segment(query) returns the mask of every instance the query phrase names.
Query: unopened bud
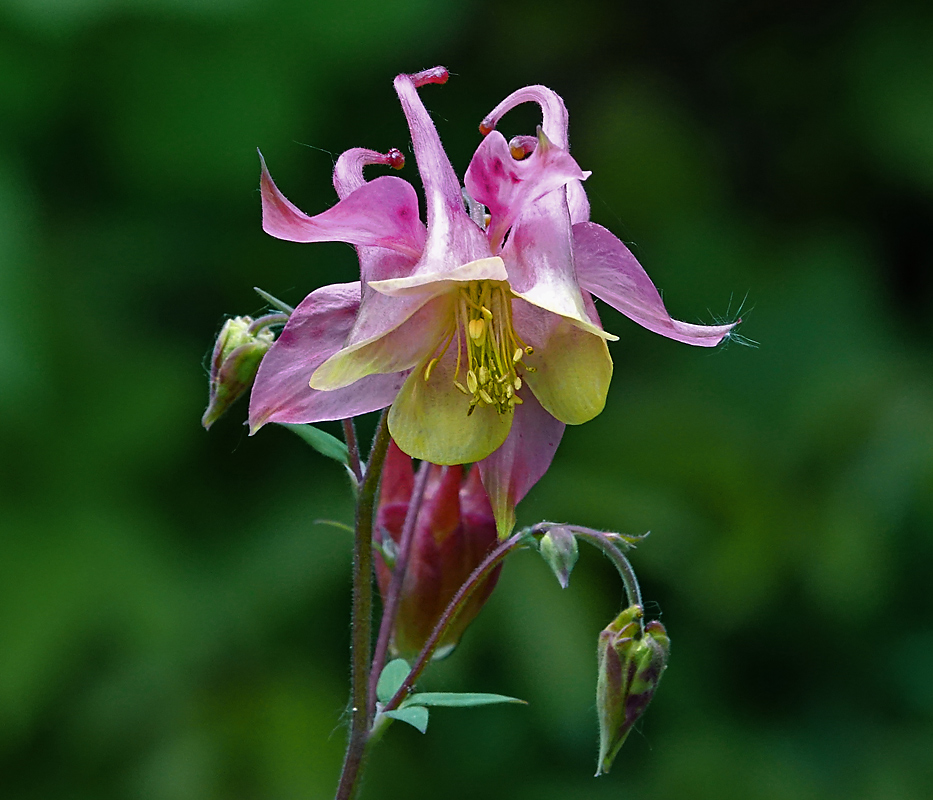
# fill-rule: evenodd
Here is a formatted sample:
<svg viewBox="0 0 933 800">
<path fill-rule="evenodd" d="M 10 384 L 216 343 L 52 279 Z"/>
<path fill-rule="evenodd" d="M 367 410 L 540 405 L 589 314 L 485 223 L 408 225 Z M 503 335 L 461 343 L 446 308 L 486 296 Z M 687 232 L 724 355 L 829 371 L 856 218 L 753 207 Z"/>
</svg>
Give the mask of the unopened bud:
<svg viewBox="0 0 933 800">
<path fill-rule="evenodd" d="M 247 391 L 252 384 L 262 359 L 274 340 L 273 332 L 267 326 L 254 333 L 249 330 L 254 320 L 247 316 L 227 320 L 221 330 L 214 347 L 210 371 L 209 404 L 202 418 L 202 424 L 207 430 L 242 395 Z"/>
<path fill-rule="evenodd" d="M 578 559 L 579 553 L 576 538 L 566 527 L 556 526 L 549 529 L 540 540 L 539 551 L 542 557 L 552 570 L 557 578 L 562 588 L 567 588 L 570 575 Z"/>
<path fill-rule="evenodd" d="M 633 605 L 623 611 L 599 636 L 598 651 L 599 668 L 597 690 L 597 705 L 600 727 L 600 748 L 597 775 L 607 773 L 635 722 L 641 717 L 651 700 L 667 664 L 671 643 L 662 624 L 654 620 L 642 628 L 643 609 L 639 606 Z"/>
</svg>

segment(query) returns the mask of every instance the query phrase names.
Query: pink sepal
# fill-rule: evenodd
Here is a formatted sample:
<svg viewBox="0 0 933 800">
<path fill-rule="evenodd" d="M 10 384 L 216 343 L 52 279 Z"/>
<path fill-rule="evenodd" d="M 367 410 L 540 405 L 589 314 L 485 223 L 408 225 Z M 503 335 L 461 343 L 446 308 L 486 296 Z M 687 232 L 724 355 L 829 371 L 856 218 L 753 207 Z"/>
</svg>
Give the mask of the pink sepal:
<svg viewBox="0 0 933 800">
<path fill-rule="evenodd" d="M 688 344 L 706 347 L 716 346 L 727 336 L 736 323 L 706 326 L 681 322 L 670 317 L 653 282 L 626 246 L 608 230 L 595 223 L 586 222 L 573 225 L 574 259 L 580 286 L 647 329 L 664 336 Z"/>
<path fill-rule="evenodd" d="M 389 176 L 381 176 L 365 184 L 329 209 L 313 217 L 304 214 L 277 189 L 263 161 L 261 176 L 261 188 L 263 229 L 272 236 L 289 241 L 300 242 L 338 241 L 361 246 L 376 246 L 394 250 L 414 259 L 419 258 L 425 239 L 425 231 L 419 217 L 417 196 L 412 186 L 400 178 Z"/>
<path fill-rule="evenodd" d="M 533 153 L 525 159 L 517 160 L 512 156 L 508 142 L 498 131 L 492 131 L 479 145 L 465 174 L 465 186 L 470 195 L 489 209 L 491 219 L 487 235 L 494 253 L 499 247 L 507 231 L 527 206 L 550 192 L 563 186 L 572 180 L 582 180 L 587 176 L 565 150 L 550 143 L 542 133 Z"/>
<path fill-rule="evenodd" d="M 347 418 L 391 405 L 407 374 L 371 375 L 346 388 L 332 391 L 319 391 L 309 388 L 309 379 L 318 366 L 343 346 L 356 318 L 360 300 L 360 282 L 324 286 L 310 294 L 294 311 L 285 327 L 262 361 L 252 391 L 250 400 L 249 423 L 252 434 L 267 422 L 304 423 Z"/>
<path fill-rule="evenodd" d="M 483 483 L 495 516 L 499 538 L 505 538 L 510 534 L 515 522 L 515 507 L 546 472 L 552 461 L 566 426 L 546 411 L 529 391 L 523 395 L 523 404 L 517 407 L 509 435 L 502 446 L 478 464 Z"/>
</svg>

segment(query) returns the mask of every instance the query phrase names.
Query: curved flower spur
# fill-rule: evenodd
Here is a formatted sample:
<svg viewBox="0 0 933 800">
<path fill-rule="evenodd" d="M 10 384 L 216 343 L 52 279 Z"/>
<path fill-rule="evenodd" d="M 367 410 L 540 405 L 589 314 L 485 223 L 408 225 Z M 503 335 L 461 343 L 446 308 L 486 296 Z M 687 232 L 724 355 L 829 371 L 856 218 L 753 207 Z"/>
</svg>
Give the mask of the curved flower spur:
<svg viewBox="0 0 933 800">
<path fill-rule="evenodd" d="M 426 195 L 427 226 L 420 221 L 417 195 L 410 183 L 390 175 L 365 181 L 362 168 L 369 165 L 403 166 L 402 153 L 351 149 L 339 157 L 333 174 L 340 203 L 315 217 L 306 216 L 278 191 L 263 163 L 261 186 L 264 231 L 295 242 L 340 241 L 357 246 L 362 281 L 318 288 L 301 303 L 262 362 L 250 399 L 250 424 L 253 432 L 267 422 L 305 423 L 349 417 L 390 406 L 389 427 L 393 438 L 406 454 L 437 464 L 478 463 L 502 537 L 514 527 L 514 507 L 549 467 L 566 424 L 582 424 L 603 409 L 613 368 L 605 341 L 617 338 L 603 331 L 591 296 L 595 295 L 649 330 L 692 345 L 715 346 L 727 336 L 733 325 L 701 326 L 672 320 L 656 288 L 629 250 L 606 229 L 589 221 L 589 206 L 581 183 L 588 176 L 568 153 L 566 106 L 554 92 L 542 86 L 526 87 L 505 98 L 479 126 L 484 136 L 467 170 L 462 189 L 416 89 L 429 83 L 446 83 L 448 71 L 441 67 L 395 78 L 395 87 L 410 129 L 413 148 Z M 536 136 L 520 136 L 509 142 L 493 128 L 508 110 L 526 101 L 540 105 L 543 119 Z"/>
</svg>

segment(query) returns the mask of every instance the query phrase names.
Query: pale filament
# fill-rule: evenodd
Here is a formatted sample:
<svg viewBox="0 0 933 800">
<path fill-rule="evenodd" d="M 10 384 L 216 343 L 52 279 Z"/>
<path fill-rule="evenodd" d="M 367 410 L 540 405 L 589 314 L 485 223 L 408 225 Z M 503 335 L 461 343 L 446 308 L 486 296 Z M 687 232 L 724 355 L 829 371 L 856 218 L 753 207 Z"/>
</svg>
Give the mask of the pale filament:
<svg viewBox="0 0 933 800">
<path fill-rule="evenodd" d="M 524 343 L 513 328 L 511 306 L 511 289 L 503 282 L 485 280 L 468 282 L 458 289 L 453 324 L 445 333 L 439 352 L 428 364 L 424 372 L 424 380 L 429 380 L 434 367 L 447 351 L 455 335 L 457 339 L 457 361 L 453 382 L 456 388 L 471 398 L 467 415 L 472 414 L 476 407 L 494 406 L 499 414 L 510 412 L 523 402 L 518 393 L 524 384 L 518 370 L 535 371 L 523 363 L 524 356 L 532 353 L 533 349 Z M 465 385 L 460 379 L 461 369 L 466 366 Z M 463 351 L 464 341 L 466 346 L 466 359 L 464 364 Z"/>
</svg>

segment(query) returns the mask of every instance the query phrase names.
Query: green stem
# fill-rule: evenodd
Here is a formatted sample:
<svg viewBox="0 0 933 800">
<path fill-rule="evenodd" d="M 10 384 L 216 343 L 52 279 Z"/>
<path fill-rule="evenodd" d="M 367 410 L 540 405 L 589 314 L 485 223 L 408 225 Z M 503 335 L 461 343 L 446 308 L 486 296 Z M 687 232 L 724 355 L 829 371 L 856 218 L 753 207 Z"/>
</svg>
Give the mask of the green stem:
<svg viewBox="0 0 933 800">
<path fill-rule="evenodd" d="M 358 441 L 354 423 L 352 418 L 342 420 L 345 442 L 348 449 L 348 465 L 356 480 L 357 487 L 359 487 L 363 480 L 363 473 L 360 456 Z"/>
<path fill-rule="evenodd" d="M 273 313 L 258 318 L 252 322 L 248 329 L 248 333 L 256 334 L 262 329 L 271 325 L 283 325 L 288 321 L 289 315 L 285 313 Z"/>
<path fill-rule="evenodd" d="M 600 550 L 613 564 L 619 573 L 623 583 L 628 606 L 637 605 L 643 609 L 643 603 L 639 585 L 634 571 L 630 563 L 618 547 L 605 532 L 580 526 L 570 525 L 567 528 L 576 536 L 583 539 Z"/>
<path fill-rule="evenodd" d="M 385 411 L 381 418 L 357 501 L 353 581 L 351 683 L 351 720 L 347 749 L 335 800 L 353 800 L 364 759 L 369 728 L 369 671 L 371 652 L 373 590 L 372 584 L 373 568 L 372 542 L 373 520 L 379 483 L 390 439 Z"/>
</svg>

